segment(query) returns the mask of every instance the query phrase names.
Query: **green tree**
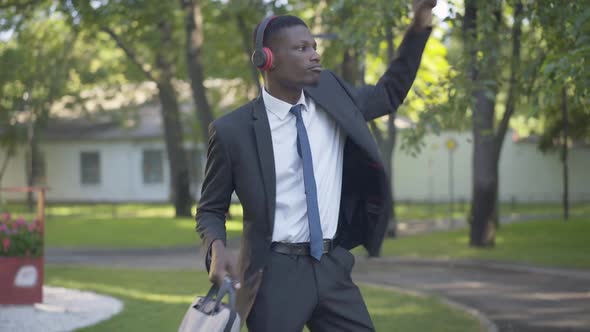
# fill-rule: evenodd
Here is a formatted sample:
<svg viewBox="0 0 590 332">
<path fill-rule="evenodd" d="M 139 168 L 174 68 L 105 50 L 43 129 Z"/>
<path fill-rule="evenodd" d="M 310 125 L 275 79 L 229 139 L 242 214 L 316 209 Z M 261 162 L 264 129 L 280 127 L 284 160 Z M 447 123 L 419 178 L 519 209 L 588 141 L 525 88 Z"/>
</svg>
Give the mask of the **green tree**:
<svg viewBox="0 0 590 332">
<path fill-rule="evenodd" d="M 146 0 L 140 1 L 127 0 L 123 1 L 90 2 L 65 1 L 64 8 L 78 15 L 84 28 L 97 34 L 106 33 L 125 54 L 130 64 L 134 66 L 138 75 L 136 79 L 152 81 L 156 84 L 159 98 L 166 148 L 171 176 L 171 186 L 176 217 L 191 216 L 192 199 L 190 193 L 190 186 L 188 163 L 183 144 L 183 135 L 178 98 L 172 81 L 178 77 L 178 68 L 180 64 L 180 54 L 174 51 L 181 49 L 181 37 L 179 33 L 181 24 L 180 14 L 177 5 L 166 2 Z"/>
<path fill-rule="evenodd" d="M 76 49 L 78 31 L 69 27 L 66 19 L 52 7 L 50 2 L 41 1 L 36 3 L 30 2 L 15 2 L 7 5 L 6 11 L 2 13 L 2 30 L 11 36 L 2 46 L 0 58 L 2 68 L 6 68 L 0 77 L 0 86 L 2 90 L 0 97 L 0 109 L 6 124 L 2 134 L 7 151 L 2 167 L 3 173 L 16 149 L 19 130 L 25 128 L 27 156 L 26 177 L 28 186 L 43 184 L 45 180 L 40 178 L 39 142 L 48 119 L 52 103 L 65 95 L 78 91 L 79 85 L 68 80 L 71 75 L 76 75 L 75 58 L 79 54 L 70 51 Z M 33 196 L 29 192 L 28 197 L 29 208 L 33 209 Z"/>
<path fill-rule="evenodd" d="M 202 138 L 202 142 L 207 142 L 208 138 L 208 132 L 207 128 L 214 118 L 213 112 L 207 97 L 204 81 L 205 77 L 201 52 L 203 45 L 204 33 L 202 9 L 199 1 L 193 0 L 181 0 L 180 3 L 185 15 L 186 57 L 187 69 L 191 84 L 193 98 L 196 109 L 196 114 L 201 126 L 200 130 Z"/>
<path fill-rule="evenodd" d="M 568 176 L 568 150 L 575 142 L 590 143 L 590 91 L 588 87 L 590 83 L 590 74 L 585 63 L 590 55 L 590 1 L 569 2 L 565 3 L 547 0 L 534 2 L 531 23 L 539 33 L 539 47 L 543 55 L 539 63 L 541 79 L 529 89 L 536 95 L 530 97 L 532 103 L 538 111 L 537 115 L 542 121 L 542 126 L 536 130 L 541 135 L 540 148 L 545 151 L 561 146 L 561 158 L 563 166 L 563 202 L 565 219 L 569 217 Z"/>
<path fill-rule="evenodd" d="M 503 141 L 509 125 L 510 119 L 514 113 L 521 83 L 521 39 L 524 10 L 521 0 L 480 2 L 472 0 L 465 0 L 464 13 L 461 19 L 463 45 L 462 80 L 459 88 L 465 91 L 462 95 L 465 99 L 467 109 L 471 112 L 473 138 L 472 200 L 469 218 L 470 224 L 470 245 L 477 247 L 488 247 L 495 245 L 495 235 L 498 222 L 498 186 L 499 172 L 498 167 Z M 505 92 L 507 96 L 505 104 L 501 104 L 500 95 Z M 499 108 L 505 108 L 501 116 L 497 113 Z M 500 65 L 508 62 L 508 68 Z M 501 47 L 510 44 L 509 48 Z"/>
</svg>

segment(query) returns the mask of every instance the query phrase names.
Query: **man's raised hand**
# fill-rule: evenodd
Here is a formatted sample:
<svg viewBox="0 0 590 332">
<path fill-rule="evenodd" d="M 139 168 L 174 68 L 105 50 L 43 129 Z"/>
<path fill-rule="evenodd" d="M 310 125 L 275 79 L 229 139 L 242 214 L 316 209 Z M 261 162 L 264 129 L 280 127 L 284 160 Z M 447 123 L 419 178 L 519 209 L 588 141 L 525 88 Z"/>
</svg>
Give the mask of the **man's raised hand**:
<svg viewBox="0 0 590 332">
<path fill-rule="evenodd" d="M 419 30 L 423 30 L 427 28 L 432 26 L 432 21 L 433 17 L 432 10 L 437 4 L 437 0 L 413 0 L 412 7 L 414 15 L 413 24 L 414 27 Z"/>
</svg>

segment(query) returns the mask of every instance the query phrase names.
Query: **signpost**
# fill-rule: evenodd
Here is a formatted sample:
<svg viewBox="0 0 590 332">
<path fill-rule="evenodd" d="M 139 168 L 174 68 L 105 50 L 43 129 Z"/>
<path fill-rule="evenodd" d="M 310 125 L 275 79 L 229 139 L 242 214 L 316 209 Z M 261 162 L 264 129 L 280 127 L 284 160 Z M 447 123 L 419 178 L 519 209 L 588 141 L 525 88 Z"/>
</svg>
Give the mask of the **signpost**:
<svg viewBox="0 0 590 332">
<path fill-rule="evenodd" d="M 457 141 L 453 138 L 448 138 L 445 143 L 446 148 L 449 152 L 449 178 L 448 176 L 449 185 L 450 213 L 451 221 L 454 222 L 454 176 L 453 178 L 454 172 L 454 165 L 453 158 L 454 152 L 458 146 Z"/>
</svg>

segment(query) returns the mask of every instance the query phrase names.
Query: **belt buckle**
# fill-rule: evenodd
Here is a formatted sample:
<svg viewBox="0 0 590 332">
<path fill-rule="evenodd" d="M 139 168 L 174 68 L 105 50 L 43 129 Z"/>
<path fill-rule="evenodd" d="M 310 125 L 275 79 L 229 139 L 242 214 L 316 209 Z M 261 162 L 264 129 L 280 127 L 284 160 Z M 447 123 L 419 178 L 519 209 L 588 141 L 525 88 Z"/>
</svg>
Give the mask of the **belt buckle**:
<svg viewBox="0 0 590 332">
<path fill-rule="evenodd" d="M 326 239 L 324 240 L 323 241 L 323 245 L 324 253 L 326 253 L 330 252 L 333 248 L 333 243 L 330 239 Z"/>
</svg>

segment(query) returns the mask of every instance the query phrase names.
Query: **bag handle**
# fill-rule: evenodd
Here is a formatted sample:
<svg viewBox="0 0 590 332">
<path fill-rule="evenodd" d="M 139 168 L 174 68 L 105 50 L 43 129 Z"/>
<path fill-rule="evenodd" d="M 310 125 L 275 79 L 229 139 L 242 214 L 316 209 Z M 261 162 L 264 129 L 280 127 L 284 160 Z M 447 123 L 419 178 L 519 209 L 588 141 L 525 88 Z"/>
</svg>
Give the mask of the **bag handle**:
<svg viewBox="0 0 590 332">
<path fill-rule="evenodd" d="M 225 295 L 228 295 L 229 301 L 229 308 L 233 311 L 235 311 L 236 300 L 236 296 L 232 280 L 229 276 L 225 276 L 223 282 L 219 288 L 216 284 L 212 285 L 204 299 L 193 307 L 198 310 L 203 306 L 209 302 L 215 297 L 215 304 L 213 312 L 218 312 L 222 300 Z"/>
<path fill-rule="evenodd" d="M 217 294 L 216 299 L 215 308 L 218 309 L 222 299 L 227 294 L 229 298 L 229 305 L 231 310 L 235 310 L 235 306 L 236 298 L 235 291 L 233 287 L 233 283 L 231 278 L 229 276 L 225 276 L 222 284 Z"/>
</svg>

